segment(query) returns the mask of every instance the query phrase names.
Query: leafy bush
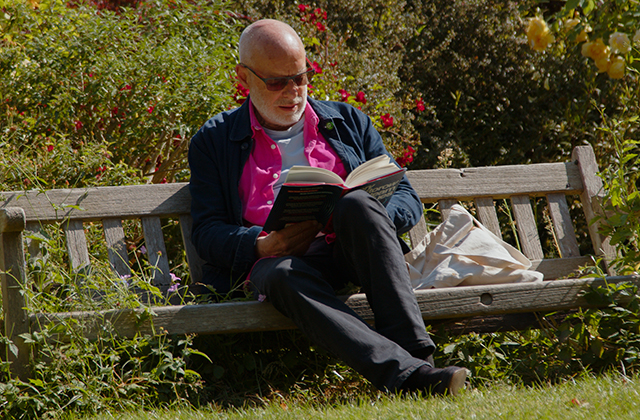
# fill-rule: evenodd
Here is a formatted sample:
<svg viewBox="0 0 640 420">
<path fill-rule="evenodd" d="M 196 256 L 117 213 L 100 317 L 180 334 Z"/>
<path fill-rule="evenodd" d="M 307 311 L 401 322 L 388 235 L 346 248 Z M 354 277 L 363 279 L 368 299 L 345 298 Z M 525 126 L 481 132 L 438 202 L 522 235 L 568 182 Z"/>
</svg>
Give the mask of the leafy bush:
<svg viewBox="0 0 640 420">
<path fill-rule="evenodd" d="M 7 165 L 0 181 L 5 189 L 20 189 L 35 179 L 48 187 L 95 185 L 100 183 L 165 182 L 187 178 L 186 150 L 190 136 L 212 115 L 229 107 L 231 103 L 231 75 L 238 35 L 234 20 L 224 13 L 222 4 L 217 2 L 153 0 L 142 3 L 137 9 L 122 9 L 120 13 L 80 6 L 69 10 L 61 0 L 41 2 L 34 11 L 26 4 L 15 3 L 6 7 L 0 19 L 4 34 L 3 47 L 0 53 L 0 95 L 2 106 L 0 125 L 3 135 L 3 158 Z M 31 160 L 33 165 L 23 166 L 18 158 Z"/>
</svg>

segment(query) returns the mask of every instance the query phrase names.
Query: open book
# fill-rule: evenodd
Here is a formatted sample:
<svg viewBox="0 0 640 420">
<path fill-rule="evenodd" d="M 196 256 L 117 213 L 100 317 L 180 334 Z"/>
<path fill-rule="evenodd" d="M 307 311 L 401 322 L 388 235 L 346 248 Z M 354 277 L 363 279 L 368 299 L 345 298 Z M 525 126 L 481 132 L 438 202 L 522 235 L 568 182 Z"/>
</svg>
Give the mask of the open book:
<svg viewBox="0 0 640 420">
<path fill-rule="evenodd" d="M 268 232 L 281 229 L 291 223 L 315 219 L 325 226 L 326 232 L 336 203 L 344 194 L 356 189 L 363 189 L 380 201 L 383 205 L 387 204 L 404 175 L 405 169 L 399 167 L 386 155 L 381 155 L 362 164 L 353 170 L 344 181 L 336 174 L 328 170 L 320 168 L 303 166 L 293 166 L 290 170 L 262 230 Z"/>
</svg>

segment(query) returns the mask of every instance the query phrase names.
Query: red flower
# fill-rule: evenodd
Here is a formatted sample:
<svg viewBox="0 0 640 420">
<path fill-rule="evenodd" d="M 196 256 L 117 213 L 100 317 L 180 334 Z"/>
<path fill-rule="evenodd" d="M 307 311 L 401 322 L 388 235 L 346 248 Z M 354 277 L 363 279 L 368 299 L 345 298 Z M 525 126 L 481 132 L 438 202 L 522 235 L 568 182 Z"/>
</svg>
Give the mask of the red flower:
<svg viewBox="0 0 640 420">
<path fill-rule="evenodd" d="M 413 154 L 415 153 L 415 149 L 414 149 L 410 146 L 408 146 L 404 153 L 402 157 L 397 158 L 396 161 L 399 165 L 403 167 L 412 162 L 413 160 Z"/>
<path fill-rule="evenodd" d="M 366 100 L 364 92 L 360 91 L 356 94 L 356 101 L 357 101 L 363 104 L 366 104 Z"/>
<path fill-rule="evenodd" d="M 127 84 L 128 85 L 124 85 L 126 86 L 120 89 L 121 91 L 128 90 L 132 90 L 132 89 L 131 85 Z"/>
<path fill-rule="evenodd" d="M 305 13 L 307 9 L 308 9 L 312 8 L 308 5 L 300 4 L 299 6 L 298 4 L 299 12 L 301 13 Z"/>
<path fill-rule="evenodd" d="M 48 153 L 49 152 L 52 152 L 54 149 L 54 145 L 47 145 L 46 149 Z"/>
<path fill-rule="evenodd" d="M 81 129 L 83 126 L 82 122 L 78 120 L 79 121 L 75 121 L 74 123 L 76 131 Z"/>
<path fill-rule="evenodd" d="M 425 109 L 424 101 L 421 98 L 416 100 L 416 109 L 420 112 L 424 111 Z"/>
<path fill-rule="evenodd" d="M 350 95 L 346 90 L 342 89 L 341 89 L 338 91 L 341 95 L 341 100 L 344 102 L 346 102 L 350 96 Z"/>
<path fill-rule="evenodd" d="M 153 112 L 154 108 L 154 106 L 149 106 L 148 110 L 147 108 L 148 113 L 152 114 L 151 113 Z"/>
<path fill-rule="evenodd" d="M 389 113 L 385 113 L 387 114 L 381 115 L 381 119 L 383 123 L 384 128 L 388 128 L 392 126 L 393 126 L 393 118 Z"/>
<path fill-rule="evenodd" d="M 316 74 L 322 74 L 322 69 L 318 63 L 316 62 L 318 61 L 313 61 L 315 62 L 311 63 L 311 67 L 312 67 Z"/>
<path fill-rule="evenodd" d="M 118 114 L 118 107 L 116 106 L 114 106 L 111 111 L 111 117 L 116 117 Z"/>
<path fill-rule="evenodd" d="M 317 22 L 316 25 L 317 29 L 321 32 L 323 32 L 327 29 L 326 28 L 321 22 Z"/>
<path fill-rule="evenodd" d="M 330 66 L 335 67 L 337 65 L 337 61 L 336 61 L 329 63 Z"/>
<path fill-rule="evenodd" d="M 249 94 L 249 90 L 246 88 L 240 83 L 236 83 L 235 86 L 236 91 L 233 96 L 234 101 L 239 104 L 241 104 L 245 102 L 246 98 Z"/>
</svg>

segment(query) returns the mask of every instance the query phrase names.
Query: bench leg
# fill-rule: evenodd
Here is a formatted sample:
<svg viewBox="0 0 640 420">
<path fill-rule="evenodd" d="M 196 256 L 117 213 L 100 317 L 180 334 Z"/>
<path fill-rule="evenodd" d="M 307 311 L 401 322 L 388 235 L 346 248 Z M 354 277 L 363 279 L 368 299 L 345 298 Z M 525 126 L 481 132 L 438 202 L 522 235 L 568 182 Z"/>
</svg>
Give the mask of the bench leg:
<svg viewBox="0 0 640 420">
<path fill-rule="evenodd" d="M 17 347 L 19 353 L 15 356 L 12 352 L 8 352 L 9 361 L 12 362 L 11 368 L 12 374 L 25 381 L 29 376 L 29 347 L 19 335 L 29 332 L 29 321 L 23 289 L 26 282 L 25 264 L 23 244 L 24 212 L 20 209 L 15 214 L 6 210 L 0 212 L 1 239 L 0 244 L 0 277 L 2 292 L 2 302 L 5 324 L 5 334 Z M 19 223 L 22 218 L 22 225 Z"/>
</svg>

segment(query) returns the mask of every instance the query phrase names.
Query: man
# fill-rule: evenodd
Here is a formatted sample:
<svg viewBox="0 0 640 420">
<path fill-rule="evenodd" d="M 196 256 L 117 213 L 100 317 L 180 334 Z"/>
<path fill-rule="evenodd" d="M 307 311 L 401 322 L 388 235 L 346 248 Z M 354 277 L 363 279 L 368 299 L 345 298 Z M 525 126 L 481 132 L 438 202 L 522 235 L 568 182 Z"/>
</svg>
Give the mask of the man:
<svg viewBox="0 0 640 420">
<path fill-rule="evenodd" d="M 365 114 L 343 103 L 317 101 L 307 98 L 307 85 L 312 74 L 308 67 L 303 43 L 291 27 L 276 20 L 261 20 L 250 25 L 241 35 L 239 46 L 240 63 L 236 67 L 237 78 L 250 92 L 249 98 L 240 108 L 219 114 L 208 121 L 192 139 L 189 152 L 191 172 L 190 190 L 192 195 L 193 241 L 201 257 L 205 260 L 204 278 L 221 294 L 243 283 L 270 301 L 275 308 L 291 319 L 315 343 L 334 353 L 381 390 L 456 394 L 464 385 L 467 370 L 458 367 L 434 368 L 431 362 L 435 346 L 426 331 L 409 279 L 403 256 L 403 242 L 397 237 L 411 228 L 422 215 L 422 204 L 405 177 L 386 208 L 364 191 L 350 192 L 337 203 L 333 219 L 334 235 L 321 235 L 322 226 L 315 221 L 301 222 L 267 234 L 261 229 L 288 169 L 294 164 L 327 168 L 343 177 L 364 161 L 387 152 L 379 135 Z M 350 281 L 361 286 L 375 315 L 375 330 L 335 296 L 335 292 Z"/>
</svg>

